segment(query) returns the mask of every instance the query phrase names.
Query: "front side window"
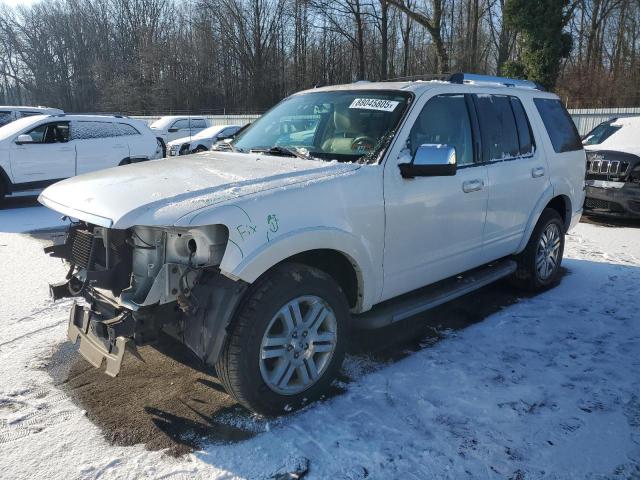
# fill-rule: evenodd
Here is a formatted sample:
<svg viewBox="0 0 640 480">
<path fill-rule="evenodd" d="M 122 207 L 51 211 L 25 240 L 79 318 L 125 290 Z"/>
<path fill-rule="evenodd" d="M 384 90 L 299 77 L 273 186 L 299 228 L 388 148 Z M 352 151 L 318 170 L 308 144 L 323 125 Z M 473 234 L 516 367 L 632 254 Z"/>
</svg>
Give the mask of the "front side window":
<svg viewBox="0 0 640 480">
<path fill-rule="evenodd" d="M 453 146 L 456 151 L 457 165 L 468 165 L 474 163 L 473 148 L 473 139 L 469 113 L 464 95 L 441 95 L 430 99 L 426 104 L 418 117 L 411 130 L 408 141 L 408 146 L 413 156 L 420 145 L 428 144 L 439 144 Z"/>
<path fill-rule="evenodd" d="M 581 150 L 583 147 L 576 128 L 569 114 L 559 100 L 555 99 L 535 98 L 534 103 L 542 119 L 552 144 L 553 148 L 556 153 L 562 153 L 570 151 Z"/>
<path fill-rule="evenodd" d="M 74 123 L 73 139 L 85 140 L 90 139 L 107 138 L 117 136 L 116 130 L 112 122 L 88 121 L 79 121 Z"/>
<path fill-rule="evenodd" d="M 32 137 L 32 143 L 50 144 L 53 143 L 64 143 L 69 141 L 69 122 L 58 122 L 56 123 L 49 123 L 43 124 L 25 133 Z"/>
<path fill-rule="evenodd" d="M 181 129 L 188 129 L 189 127 L 189 120 L 185 119 L 175 121 L 171 127 L 171 128 L 180 130 Z"/>
<path fill-rule="evenodd" d="M 518 133 L 516 122 L 511 106 L 510 97 L 501 95 L 477 95 L 475 99 L 481 133 L 483 154 L 484 161 L 494 161 L 514 158 L 520 156 L 520 149 Z"/>
<path fill-rule="evenodd" d="M 232 147 L 241 152 L 271 151 L 275 148 L 294 150 L 317 158 L 341 161 L 359 161 L 376 162 L 378 153 L 386 147 L 405 112 L 412 95 L 406 92 L 375 90 L 369 91 L 357 90 L 355 91 L 334 91 L 314 92 L 297 95 L 287 98 L 261 117 L 240 133 L 232 143 Z"/>
</svg>

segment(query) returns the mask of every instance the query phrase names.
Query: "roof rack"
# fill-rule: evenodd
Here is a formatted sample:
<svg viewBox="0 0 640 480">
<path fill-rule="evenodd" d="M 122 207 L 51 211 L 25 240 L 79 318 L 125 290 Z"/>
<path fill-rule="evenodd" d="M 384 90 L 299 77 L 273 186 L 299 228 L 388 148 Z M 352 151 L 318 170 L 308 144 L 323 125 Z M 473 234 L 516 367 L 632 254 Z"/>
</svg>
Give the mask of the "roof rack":
<svg viewBox="0 0 640 480">
<path fill-rule="evenodd" d="M 448 80 L 452 83 L 463 84 L 489 85 L 496 86 L 496 85 L 515 88 L 525 88 L 543 91 L 545 90 L 539 83 L 528 80 L 513 79 L 505 77 L 494 76 L 462 73 L 454 73 Z"/>
</svg>

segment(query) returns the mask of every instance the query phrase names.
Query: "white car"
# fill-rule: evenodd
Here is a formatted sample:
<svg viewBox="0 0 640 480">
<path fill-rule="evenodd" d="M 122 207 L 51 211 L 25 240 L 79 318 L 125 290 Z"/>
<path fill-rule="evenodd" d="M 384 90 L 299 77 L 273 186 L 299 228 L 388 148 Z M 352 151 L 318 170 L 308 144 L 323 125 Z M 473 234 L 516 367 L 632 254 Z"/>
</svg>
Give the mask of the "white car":
<svg viewBox="0 0 640 480">
<path fill-rule="evenodd" d="M 86 303 L 73 305 L 67 335 L 74 342 L 80 339 L 79 352 L 96 367 L 105 362 L 107 374 L 117 375 L 126 348 L 152 342 L 162 330 L 188 346 L 205 363 L 215 367 L 226 391 L 247 408 L 267 415 L 293 410 L 324 394 L 340 368 L 351 327 L 376 328 L 403 320 L 504 277 L 511 277 L 515 283 L 532 291 L 551 287 L 560 280 L 565 233 L 580 220 L 584 198 L 585 154 L 574 124 L 556 95 L 539 90 L 530 82 L 481 76 L 455 75 L 450 82 L 361 83 L 319 88 L 294 94 L 263 115 L 229 144 L 230 152 L 208 152 L 164 161 L 161 168 L 147 164 L 103 171 L 60 182 L 41 193 L 41 203 L 81 221 L 71 227 L 66 243 L 46 249 L 49 254 L 67 259 L 72 269 L 66 281 L 50 287 L 54 298 L 84 297 Z"/>
<path fill-rule="evenodd" d="M 0 128 L 0 201 L 4 195 L 22 191 L 39 189 L 65 178 L 110 167 L 162 157 L 162 151 L 154 134 L 144 122 L 124 117 L 117 116 L 61 115 L 37 115 L 19 119 Z"/>
<path fill-rule="evenodd" d="M 53 115 L 62 114 L 65 112 L 59 109 L 39 106 L 40 107 L 20 106 L 0 106 L 0 127 L 18 119 L 21 118 L 37 115 Z"/>
<path fill-rule="evenodd" d="M 162 138 L 165 145 L 174 140 L 179 138 L 190 137 L 194 136 L 209 126 L 209 122 L 205 117 L 199 116 L 164 116 L 150 124 L 150 127 L 158 137 Z"/>
<path fill-rule="evenodd" d="M 237 125 L 227 125 L 225 126 L 215 126 L 209 127 L 201 131 L 192 137 L 186 137 L 177 139 L 172 141 L 167 144 L 167 155 L 172 156 L 183 155 L 193 153 L 198 153 L 210 150 L 214 143 L 232 136 L 242 127 Z"/>
</svg>

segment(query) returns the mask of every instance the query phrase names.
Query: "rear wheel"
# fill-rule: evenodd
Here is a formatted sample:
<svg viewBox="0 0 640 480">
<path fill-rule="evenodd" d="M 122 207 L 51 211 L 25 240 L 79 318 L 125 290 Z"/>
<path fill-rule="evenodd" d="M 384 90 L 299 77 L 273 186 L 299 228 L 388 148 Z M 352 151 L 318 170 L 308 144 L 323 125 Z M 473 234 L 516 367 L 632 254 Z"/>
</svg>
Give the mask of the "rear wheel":
<svg viewBox="0 0 640 480">
<path fill-rule="evenodd" d="M 298 264 L 283 264 L 267 274 L 255 284 L 230 327 L 229 336 L 216 369 L 227 392 L 246 408 L 265 415 L 277 415 L 299 408 L 323 395 L 338 372 L 343 361 L 347 337 L 349 312 L 346 298 L 338 285 L 325 273 L 314 268 Z"/>
<path fill-rule="evenodd" d="M 514 275 L 513 281 L 519 287 L 533 291 L 544 289 L 556 284 L 559 280 L 561 271 L 561 263 L 563 256 L 565 240 L 564 225 L 559 213 L 553 209 L 544 209 L 524 251 L 516 256 L 518 267 Z"/>
</svg>

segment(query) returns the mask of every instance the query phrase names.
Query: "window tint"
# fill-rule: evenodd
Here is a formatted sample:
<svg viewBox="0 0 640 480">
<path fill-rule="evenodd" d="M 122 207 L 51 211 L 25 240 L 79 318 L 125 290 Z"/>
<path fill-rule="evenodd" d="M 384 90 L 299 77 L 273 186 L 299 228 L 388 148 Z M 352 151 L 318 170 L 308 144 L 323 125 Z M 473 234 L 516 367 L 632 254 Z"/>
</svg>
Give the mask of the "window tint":
<svg viewBox="0 0 640 480">
<path fill-rule="evenodd" d="M 189 127 L 189 121 L 186 119 L 181 119 L 183 120 L 178 120 L 172 124 L 171 128 L 178 129 L 188 129 Z"/>
<path fill-rule="evenodd" d="M 464 95 L 443 95 L 432 98 L 428 101 L 416 120 L 409 137 L 409 147 L 413 156 L 419 146 L 425 144 L 444 144 L 455 147 L 458 165 L 464 165 L 473 163 L 473 145 L 470 120 Z"/>
<path fill-rule="evenodd" d="M 532 132 L 529 121 L 523 106 L 519 99 L 515 97 L 510 97 L 511 104 L 517 127 L 519 144 L 519 151 L 521 155 L 531 155 L 535 149 L 535 143 L 532 137 Z"/>
<path fill-rule="evenodd" d="M 117 131 L 118 135 L 128 136 L 132 135 L 136 135 L 140 134 L 140 133 L 136 128 L 131 125 L 122 123 L 117 123 L 116 126 Z"/>
<path fill-rule="evenodd" d="M 203 129 L 207 127 L 206 123 L 204 119 L 192 119 L 191 122 L 191 128 L 198 129 Z"/>
<path fill-rule="evenodd" d="M 570 116 L 559 100 L 553 99 L 534 98 L 534 102 L 540 114 L 554 149 L 556 153 L 578 150 L 582 149 L 581 141 L 576 128 Z"/>
<path fill-rule="evenodd" d="M 6 125 L 12 121 L 13 121 L 12 112 L 10 111 L 0 111 L 0 126 Z"/>
<path fill-rule="evenodd" d="M 37 115 L 41 115 L 43 114 L 42 112 L 30 111 L 20 111 L 20 114 L 21 118 L 33 116 Z"/>
<path fill-rule="evenodd" d="M 117 136 L 116 130 L 113 123 L 109 122 L 91 121 L 79 121 L 74 123 L 73 139 L 90 139 L 105 138 Z"/>
<path fill-rule="evenodd" d="M 26 133 L 31 136 L 33 143 L 63 143 L 69 141 L 69 124 L 65 122 L 63 123 L 51 123 L 39 125 L 39 126 Z"/>
<path fill-rule="evenodd" d="M 496 95 L 476 95 L 476 104 L 482 139 L 483 155 L 484 161 L 501 160 L 519 156 L 520 152 L 518 133 L 513 112 L 511 107 L 511 103 L 508 96 Z"/>
</svg>

